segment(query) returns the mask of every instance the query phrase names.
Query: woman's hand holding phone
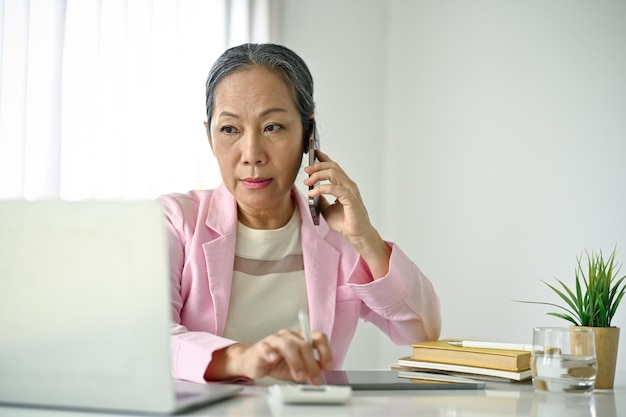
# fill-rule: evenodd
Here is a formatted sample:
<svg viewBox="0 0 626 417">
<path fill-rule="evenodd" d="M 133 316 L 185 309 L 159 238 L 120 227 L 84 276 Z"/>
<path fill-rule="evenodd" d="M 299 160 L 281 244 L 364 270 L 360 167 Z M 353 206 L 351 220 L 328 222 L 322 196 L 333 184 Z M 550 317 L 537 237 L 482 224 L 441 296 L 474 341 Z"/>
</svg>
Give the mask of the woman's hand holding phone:
<svg viewBox="0 0 626 417">
<path fill-rule="evenodd" d="M 349 240 L 368 265 L 374 279 L 384 277 L 388 272 L 391 250 L 371 223 L 357 185 L 334 160 L 318 149 L 316 155 L 319 161 L 309 165 L 304 170 L 309 176 L 304 183 L 309 186 L 308 196 L 310 202 L 318 198 L 320 210 L 329 226 Z M 335 197 L 335 201 L 331 204 L 323 195 L 331 195 Z"/>
</svg>

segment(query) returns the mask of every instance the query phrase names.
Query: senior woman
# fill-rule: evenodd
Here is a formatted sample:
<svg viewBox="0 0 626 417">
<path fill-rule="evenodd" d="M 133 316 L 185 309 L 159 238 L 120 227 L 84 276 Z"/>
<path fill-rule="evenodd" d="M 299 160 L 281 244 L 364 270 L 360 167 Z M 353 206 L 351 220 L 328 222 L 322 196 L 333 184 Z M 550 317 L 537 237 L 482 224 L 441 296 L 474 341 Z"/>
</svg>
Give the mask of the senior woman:
<svg viewBox="0 0 626 417">
<path fill-rule="evenodd" d="M 290 49 L 274 44 L 245 44 L 227 50 L 213 65 L 206 84 L 207 136 L 221 172 L 222 183 L 218 188 L 160 197 L 168 220 L 173 323 L 171 340 L 174 377 L 197 382 L 270 377 L 316 384 L 322 382 L 321 371 L 341 368 L 359 319 L 374 323 L 397 344 L 409 344 L 438 338 L 440 331 L 439 300 L 430 282 L 396 244 L 384 241 L 370 222 L 357 186 L 334 160 L 319 150 L 308 149 L 308 140 L 315 128 L 312 76 L 303 60 Z M 320 197 L 322 218 L 318 226 L 313 223 L 303 188 L 322 182 L 308 191 L 308 197 Z M 307 342 L 297 327 L 298 310 L 309 311 L 313 343 Z M 315 151 L 319 163 L 302 168 L 303 154 Z M 293 184 L 301 168 L 309 175 L 302 186 Z M 323 195 L 335 197 L 332 204 Z"/>
</svg>

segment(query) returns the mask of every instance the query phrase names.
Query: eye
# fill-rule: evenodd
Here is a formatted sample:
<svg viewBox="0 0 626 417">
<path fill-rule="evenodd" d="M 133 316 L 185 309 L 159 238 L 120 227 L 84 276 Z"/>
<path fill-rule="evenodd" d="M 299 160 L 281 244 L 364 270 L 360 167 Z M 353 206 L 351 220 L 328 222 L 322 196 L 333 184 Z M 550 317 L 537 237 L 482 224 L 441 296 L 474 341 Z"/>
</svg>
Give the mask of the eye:
<svg viewBox="0 0 626 417">
<path fill-rule="evenodd" d="M 227 126 L 223 126 L 218 130 L 222 133 L 228 134 L 232 134 L 237 133 L 237 129 L 236 128 L 232 126 L 226 125 Z"/>
<path fill-rule="evenodd" d="M 274 124 L 270 124 L 265 127 L 265 131 L 271 133 L 279 131 L 283 127 L 279 124 L 273 123 Z"/>
</svg>

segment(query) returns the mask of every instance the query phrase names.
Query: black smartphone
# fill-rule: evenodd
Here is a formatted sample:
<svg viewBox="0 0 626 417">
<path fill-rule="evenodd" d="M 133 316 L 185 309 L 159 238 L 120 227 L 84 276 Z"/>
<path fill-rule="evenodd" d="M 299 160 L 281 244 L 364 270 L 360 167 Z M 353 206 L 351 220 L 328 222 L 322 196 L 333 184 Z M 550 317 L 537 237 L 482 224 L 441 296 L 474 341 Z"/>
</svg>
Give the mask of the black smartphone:
<svg viewBox="0 0 626 417">
<path fill-rule="evenodd" d="M 309 137 L 308 153 L 309 155 L 309 166 L 313 165 L 316 159 L 315 150 L 319 148 L 319 141 L 316 130 L 314 122 L 313 121 L 311 128 L 311 133 Z M 308 198 L 309 206 L 313 222 L 315 225 L 319 225 L 320 217 L 320 209 L 319 196 L 313 198 L 311 197 Z M 312 189 L 320 183 L 317 181 L 314 185 L 308 187 L 310 191 Z"/>
</svg>

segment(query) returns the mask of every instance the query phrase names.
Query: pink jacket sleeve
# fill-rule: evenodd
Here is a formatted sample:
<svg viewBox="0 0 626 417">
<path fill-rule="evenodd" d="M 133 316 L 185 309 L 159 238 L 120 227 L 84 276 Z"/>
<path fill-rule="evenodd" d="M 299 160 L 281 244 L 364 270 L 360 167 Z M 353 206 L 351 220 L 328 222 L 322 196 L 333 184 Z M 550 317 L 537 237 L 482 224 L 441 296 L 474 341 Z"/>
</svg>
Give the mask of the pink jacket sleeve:
<svg viewBox="0 0 626 417">
<path fill-rule="evenodd" d="M 440 334 L 441 326 L 439 299 L 431 283 L 421 271 L 396 244 L 388 243 L 392 250 L 391 255 L 389 272 L 384 278 L 363 283 L 353 280 L 348 282 L 355 293 L 364 303 L 361 313 L 362 318 L 373 323 L 388 335 L 395 344 L 404 345 L 430 340 L 437 340 Z M 361 260 L 357 267 L 365 269 L 360 273 L 351 274 L 355 277 L 368 275 L 367 268 Z"/>
<path fill-rule="evenodd" d="M 237 342 L 221 337 L 204 329 L 199 330 L 185 327 L 182 319 L 183 309 L 187 309 L 185 314 L 192 316 L 199 314 L 197 303 L 185 303 L 186 299 L 194 296 L 188 288 L 181 287 L 183 266 L 186 262 L 185 253 L 191 248 L 185 247 L 193 238 L 196 226 L 196 216 L 187 214 L 196 214 L 197 207 L 185 207 L 186 200 L 182 198 L 175 199 L 164 195 L 161 199 L 167 218 L 167 230 L 169 247 L 171 306 L 172 324 L 170 341 L 171 347 L 173 377 L 200 383 L 205 383 L 204 374 L 214 352 Z M 195 205 L 196 201 L 189 201 L 190 206 Z"/>
</svg>

